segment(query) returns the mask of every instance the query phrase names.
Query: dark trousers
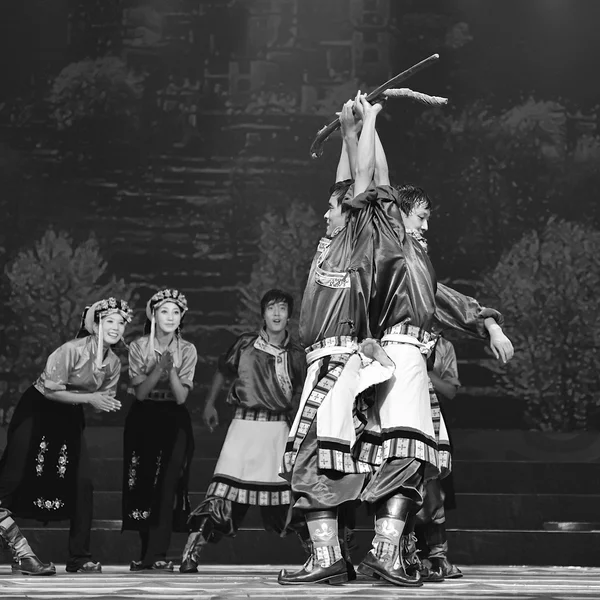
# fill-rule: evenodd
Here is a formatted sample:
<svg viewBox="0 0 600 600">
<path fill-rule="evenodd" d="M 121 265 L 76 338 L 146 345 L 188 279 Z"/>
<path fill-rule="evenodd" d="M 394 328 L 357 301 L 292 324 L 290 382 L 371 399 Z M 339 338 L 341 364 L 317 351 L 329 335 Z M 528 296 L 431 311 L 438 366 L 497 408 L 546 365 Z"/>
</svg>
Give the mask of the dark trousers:
<svg viewBox="0 0 600 600">
<path fill-rule="evenodd" d="M 140 531 L 141 547 L 141 560 L 144 565 L 151 565 L 155 562 L 166 560 L 173 527 L 173 510 L 178 484 L 185 461 L 187 444 L 185 432 L 180 431 L 176 439 L 164 476 L 162 485 L 158 520 L 156 524 L 146 531 Z"/>
<path fill-rule="evenodd" d="M 82 439 L 81 448 L 77 473 L 76 496 L 74 512 L 70 520 L 70 526 L 68 547 L 69 551 L 69 561 L 85 562 L 91 555 L 90 551 L 91 529 L 93 514 L 93 486 L 90 474 L 90 464 L 85 439 Z M 12 499 L 23 479 L 25 471 L 28 452 L 32 434 L 33 423 L 32 419 L 25 419 L 13 432 L 11 443 L 6 449 L 5 463 L 0 482 L 0 521 L 11 515 Z"/>
</svg>

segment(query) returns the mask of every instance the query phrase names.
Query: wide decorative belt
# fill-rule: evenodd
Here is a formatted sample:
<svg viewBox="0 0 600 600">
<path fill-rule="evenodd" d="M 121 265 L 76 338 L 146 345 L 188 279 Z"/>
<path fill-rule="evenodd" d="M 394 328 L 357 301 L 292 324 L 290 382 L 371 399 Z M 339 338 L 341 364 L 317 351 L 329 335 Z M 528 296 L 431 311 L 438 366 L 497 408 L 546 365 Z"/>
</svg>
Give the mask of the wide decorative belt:
<svg viewBox="0 0 600 600">
<path fill-rule="evenodd" d="M 325 356 L 329 356 L 337 354 L 348 354 L 358 351 L 358 338 L 351 336 L 333 336 L 322 340 L 306 348 L 307 360 L 308 365 Z"/>
<path fill-rule="evenodd" d="M 175 401 L 175 397 L 171 391 L 159 390 L 152 390 L 146 398 L 146 400 L 161 401 Z"/>
<path fill-rule="evenodd" d="M 264 408 L 252 408 L 236 407 L 233 418 L 238 419 L 254 421 L 273 422 L 286 421 L 287 417 L 286 413 L 276 413 Z"/>
<path fill-rule="evenodd" d="M 404 343 L 417 346 L 424 355 L 429 355 L 435 345 L 436 337 L 430 333 L 408 323 L 404 322 L 393 326 L 385 330 L 381 342 L 383 346 L 395 343 Z"/>
</svg>

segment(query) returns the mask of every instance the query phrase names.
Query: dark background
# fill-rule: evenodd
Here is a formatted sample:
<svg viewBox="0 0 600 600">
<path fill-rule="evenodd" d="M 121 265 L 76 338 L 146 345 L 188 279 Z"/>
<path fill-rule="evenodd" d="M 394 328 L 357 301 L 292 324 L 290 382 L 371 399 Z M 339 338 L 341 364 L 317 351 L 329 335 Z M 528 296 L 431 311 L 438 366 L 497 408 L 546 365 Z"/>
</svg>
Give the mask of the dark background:
<svg viewBox="0 0 600 600">
<path fill-rule="evenodd" d="M 600 4 L 591 0 L 248 0 L 244 1 L 132 0 L 6 0 L 0 21 L 0 248 L 1 278 L 0 377 L 2 420 L 8 421 L 13 404 L 42 368 L 48 353 L 75 334 L 84 303 L 109 295 L 130 298 L 139 316 L 127 337 L 139 336 L 145 302 L 157 287 L 174 286 L 186 293 L 191 307 L 184 333 L 198 348 L 197 386 L 189 404 L 199 422 L 202 399 L 219 356 L 240 332 L 258 327 L 257 299 L 270 286 L 290 289 L 299 303 L 307 269 L 325 224 L 322 218 L 339 151 L 339 138 L 329 140 L 321 160 L 310 160 L 308 150 L 315 133 L 358 88 L 366 91 L 435 51 L 441 61 L 405 84 L 413 89 L 450 98 L 447 108 L 432 109 L 400 100 L 389 102 L 379 125 L 395 182 L 411 181 L 423 186 L 435 201 L 428 239 L 439 279 L 502 310 L 517 354 L 507 370 L 498 370 L 481 343 L 455 338 L 463 389 L 448 410 L 451 424 L 465 428 L 518 428 L 563 431 L 598 428 L 600 345 L 600 258 L 598 98 Z M 123 417 L 91 417 L 93 423 L 120 423 Z"/>
</svg>

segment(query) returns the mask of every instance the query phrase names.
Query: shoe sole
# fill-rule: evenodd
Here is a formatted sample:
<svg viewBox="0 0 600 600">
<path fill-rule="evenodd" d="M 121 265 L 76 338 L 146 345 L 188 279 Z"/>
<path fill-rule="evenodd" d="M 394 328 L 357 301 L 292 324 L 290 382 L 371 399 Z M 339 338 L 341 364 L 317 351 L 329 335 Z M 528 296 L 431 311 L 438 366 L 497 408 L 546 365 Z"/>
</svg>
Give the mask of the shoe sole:
<svg viewBox="0 0 600 600">
<path fill-rule="evenodd" d="M 303 585 L 320 584 L 341 585 L 348 582 L 348 574 L 340 574 L 314 581 L 287 581 L 278 579 L 278 583 L 281 585 Z"/>
<path fill-rule="evenodd" d="M 421 587 L 424 583 L 420 580 L 414 583 L 406 582 L 401 582 L 387 577 L 383 574 L 378 572 L 371 567 L 361 564 L 357 568 L 357 573 L 379 580 L 380 579 L 384 580 L 396 586 L 403 587 Z"/>
<path fill-rule="evenodd" d="M 11 573 L 12 575 L 31 576 L 49 576 L 56 575 L 56 571 L 51 571 L 33 572 L 18 570 L 12 570 Z"/>
</svg>

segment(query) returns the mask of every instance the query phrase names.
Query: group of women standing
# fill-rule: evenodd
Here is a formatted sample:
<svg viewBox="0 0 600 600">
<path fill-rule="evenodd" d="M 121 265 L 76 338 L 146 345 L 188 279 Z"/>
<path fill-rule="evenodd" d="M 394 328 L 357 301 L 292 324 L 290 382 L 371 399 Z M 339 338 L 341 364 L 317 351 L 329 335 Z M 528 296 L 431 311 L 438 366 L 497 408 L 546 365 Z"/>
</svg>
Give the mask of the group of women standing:
<svg viewBox="0 0 600 600">
<path fill-rule="evenodd" d="M 56 573 L 55 565 L 41 561 L 35 554 L 13 519 L 13 515 L 43 521 L 70 520 L 67 572 L 102 572 L 101 564 L 94 560 L 90 549 L 93 493 L 88 454 L 83 433 L 85 425 L 83 409 L 84 403 L 101 412 L 111 412 L 122 408 L 116 394 L 122 364 L 111 348 L 123 340 L 124 330 L 134 314 L 125 301 L 109 297 L 86 308 L 78 336 L 58 348 L 48 357 L 44 371 L 20 399 L 8 429 L 7 442 L 0 464 L 0 535 L 13 554 L 12 574 L 51 575 Z M 140 559 L 131 563 L 131 571 L 145 570 L 173 571 L 173 564 L 166 557 L 173 528 L 187 530 L 189 468 L 194 447 L 190 415 L 184 405 L 193 382 L 197 358 L 195 346 L 181 337 L 181 325 L 188 308 L 186 297 L 176 289 L 163 289 L 152 296 L 147 303 L 144 335 L 129 345 L 130 392 L 136 397 L 126 420 L 124 436 L 123 487 L 123 530 L 139 530 L 141 545 Z"/>
</svg>

